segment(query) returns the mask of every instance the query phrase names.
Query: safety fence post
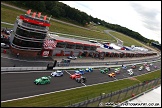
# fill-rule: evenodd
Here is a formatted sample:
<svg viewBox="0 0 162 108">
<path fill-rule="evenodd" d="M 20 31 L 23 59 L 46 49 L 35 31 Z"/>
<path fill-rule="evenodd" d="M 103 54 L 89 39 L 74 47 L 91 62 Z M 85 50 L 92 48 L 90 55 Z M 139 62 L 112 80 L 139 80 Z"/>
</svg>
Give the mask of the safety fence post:
<svg viewBox="0 0 162 108">
<path fill-rule="evenodd" d="M 118 102 L 120 95 L 122 92 L 122 90 L 120 90 L 119 93 L 117 100 L 117 102 Z"/>
<path fill-rule="evenodd" d="M 111 93 L 109 101 L 110 103 L 112 96 L 112 90 Z"/>
<path fill-rule="evenodd" d="M 102 99 L 102 94 L 100 92 L 100 101 L 99 99 L 98 108 L 100 104 Z"/>
<path fill-rule="evenodd" d="M 126 93 L 124 99 L 126 98 L 128 91 L 129 88 L 127 86 L 126 91 Z"/>
</svg>

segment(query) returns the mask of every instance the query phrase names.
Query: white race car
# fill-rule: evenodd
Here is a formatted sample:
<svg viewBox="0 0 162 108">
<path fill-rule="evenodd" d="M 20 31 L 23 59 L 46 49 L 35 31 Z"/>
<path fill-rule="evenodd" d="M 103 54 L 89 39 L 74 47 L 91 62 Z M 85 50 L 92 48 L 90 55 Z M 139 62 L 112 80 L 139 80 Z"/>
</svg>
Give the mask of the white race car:
<svg viewBox="0 0 162 108">
<path fill-rule="evenodd" d="M 147 66 L 144 68 L 148 71 L 150 71 L 150 67 L 148 66 Z"/>
<path fill-rule="evenodd" d="M 129 75 L 134 75 L 133 69 L 129 69 L 127 70 Z"/>
<path fill-rule="evenodd" d="M 152 62 L 150 65 L 151 66 L 153 66 Z"/>
<path fill-rule="evenodd" d="M 58 70 L 56 71 L 51 73 L 51 76 L 57 77 L 58 76 L 63 76 L 63 71 Z"/>
<path fill-rule="evenodd" d="M 77 57 L 73 55 L 74 56 L 68 56 L 68 59 L 73 59 L 73 60 L 77 59 Z"/>
</svg>

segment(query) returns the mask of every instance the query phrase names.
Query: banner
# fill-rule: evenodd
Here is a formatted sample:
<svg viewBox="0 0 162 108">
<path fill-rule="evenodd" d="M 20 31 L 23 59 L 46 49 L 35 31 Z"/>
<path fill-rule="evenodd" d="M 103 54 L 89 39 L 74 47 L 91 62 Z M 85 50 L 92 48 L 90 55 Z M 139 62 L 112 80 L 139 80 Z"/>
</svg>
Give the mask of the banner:
<svg viewBox="0 0 162 108">
<path fill-rule="evenodd" d="M 39 19 L 41 15 L 41 12 L 39 12 L 37 16 L 38 16 Z"/>
<path fill-rule="evenodd" d="M 42 54 L 43 57 L 48 57 L 49 55 L 49 51 L 43 51 Z"/>
<path fill-rule="evenodd" d="M 51 50 L 55 48 L 57 44 L 57 41 L 52 40 L 48 40 L 48 38 L 44 43 L 43 47 L 44 45 L 44 49 L 50 49 Z"/>
<path fill-rule="evenodd" d="M 48 26 L 49 28 L 50 24 L 49 23 L 38 21 L 40 20 L 34 20 L 30 18 L 28 18 L 22 15 L 20 15 L 20 19 L 21 19 L 30 23 L 31 23 L 43 26 Z"/>
</svg>

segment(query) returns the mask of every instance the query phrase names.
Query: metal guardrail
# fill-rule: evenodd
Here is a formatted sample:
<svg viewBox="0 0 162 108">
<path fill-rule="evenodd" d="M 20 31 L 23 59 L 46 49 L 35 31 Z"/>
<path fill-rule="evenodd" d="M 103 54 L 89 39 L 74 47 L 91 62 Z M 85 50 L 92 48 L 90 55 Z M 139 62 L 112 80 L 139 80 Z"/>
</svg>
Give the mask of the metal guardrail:
<svg viewBox="0 0 162 108">
<path fill-rule="evenodd" d="M 66 34 L 55 32 L 49 32 L 49 34 L 53 34 L 58 35 L 65 37 L 77 38 L 83 40 L 94 40 L 102 42 L 114 42 L 116 40 L 111 41 L 113 40 L 106 40 L 93 38 L 90 38 L 82 36 L 74 35 Z"/>
<path fill-rule="evenodd" d="M 123 64 L 127 66 L 132 65 L 132 62 L 133 61 L 126 61 L 128 62 L 122 61 L 118 61 L 120 62 L 104 62 L 88 63 L 69 63 L 71 64 L 61 63 L 61 64 L 57 63 L 55 68 L 54 66 L 53 69 L 64 69 L 79 68 L 86 68 L 90 67 L 97 68 L 110 67 L 114 68 L 112 67 L 119 67 L 123 65 L 121 64 Z M 47 69 L 47 67 L 1 67 L 1 72 L 8 72 L 23 71 L 46 71 Z M 161 60 L 149 60 L 151 61 L 146 61 L 149 63 L 157 62 Z M 136 62 L 138 63 L 133 62 L 135 64 L 142 64 L 146 62 L 145 59 L 144 61 L 139 63 L 139 61 Z M 59 68 L 58 64 L 61 66 Z M 107 63 L 109 64 L 106 64 Z"/>
<path fill-rule="evenodd" d="M 42 71 L 47 69 L 47 67 L 1 67 L 1 72 L 9 72 L 22 71 Z"/>
<path fill-rule="evenodd" d="M 13 25 L 11 26 L 15 25 L 10 23 L 4 22 L 1 21 L 2 24 Z"/>
</svg>

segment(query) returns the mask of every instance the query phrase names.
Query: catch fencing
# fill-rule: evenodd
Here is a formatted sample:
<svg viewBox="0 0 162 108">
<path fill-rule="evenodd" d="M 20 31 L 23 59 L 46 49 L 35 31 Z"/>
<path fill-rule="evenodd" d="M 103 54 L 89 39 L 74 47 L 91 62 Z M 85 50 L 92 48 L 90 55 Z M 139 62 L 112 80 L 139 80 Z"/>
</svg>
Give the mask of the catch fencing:
<svg viewBox="0 0 162 108">
<path fill-rule="evenodd" d="M 134 98 L 140 95 L 145 93 L 145 92 L 149 90 L 149 91 L 153 89 L 157 86 L 161 84 L 161 78 L 158 78 L 156 79 L 145 81 L 144 82 L 127 88 L 113 92 L 112 92 L 108 94 L 102 93 L 101 92 L 99 96 L 94 98 L 90 99 L 87 97 L 88 98 L 84 101 L 77 103 L 74 104 L 72 101 L 67 102 L 70 104 L 66 107 L 105 107 L 105 106 L 107 107 L 118 106 L 118 103 L 120 103 L 128 99 Z"/>
</svg>

